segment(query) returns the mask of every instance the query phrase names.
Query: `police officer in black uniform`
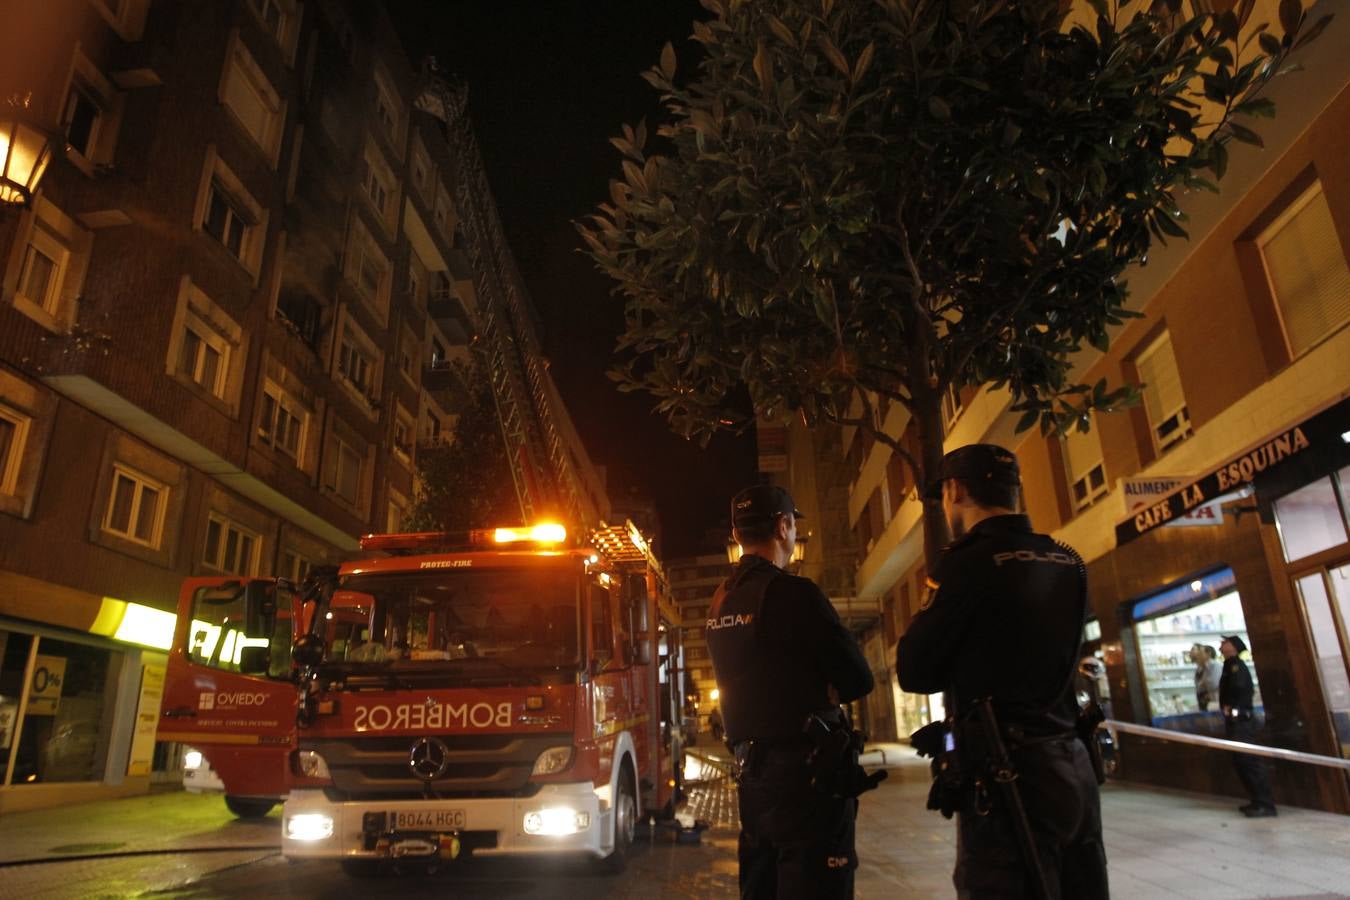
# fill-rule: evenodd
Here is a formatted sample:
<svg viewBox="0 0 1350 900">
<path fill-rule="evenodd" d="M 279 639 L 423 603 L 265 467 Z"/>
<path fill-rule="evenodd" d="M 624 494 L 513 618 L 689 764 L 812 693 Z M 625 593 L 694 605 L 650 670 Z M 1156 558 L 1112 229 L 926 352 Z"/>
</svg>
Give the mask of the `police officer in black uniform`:
<svg viewBox="0 0 1350 900">
<path fill-rule="evenodd" d="M 941 805 L 946 813 L 958 811 L 958 849 L 954 880 L 959 897 L 1037 897 L 1042 891 L 1030 859 L 1032 846 L 1050 897 L 1090 900 L 1109 896 L 1097 780 L 1085 745 L 1074 731 L 1078 710 L 1072 688 L 1086 612 L 1086 570 L 1076 552 L 1033 530 L 1027 516 L 1017 514 L 1021 479 L 1015 455 L 996 445 L 972 444 L 947 453 L 925 491 L 926 499 L 940 500 L 955 539 L 942 553 L 931 575 L 923 607 L 898 643 L 896 664 L 900 687 L 912 693 L 948 692 L 948 711 L 958 775 Z M 992 778 L 990 762 L 998 756 L 982 717 L 983 700 L 990 701 L 1001 741 L 1016 771 L 1023 817 L 1004 783 Z"/>
<path fill-rule="evenodd" d="M 1247 650 L 1245 642 L 1239 634 L 1223 637 L 1220 650 L 1225 659 L 1219 687 L 1219 703 L 1224 716 L 1226 736 L 1231 740 L 1255 743 L 1257 724 L 1254 718 L 1254 686 L 1250 672 L 1239 654 Z M 1250 798 L 1250 802 L 1238 808 L 1245 815 L 1252 818 L 1277 816 L 1277 812 L 1264 762 L 1257 756 L 1237 753 L 1233 755 L 1234 767 Z"/>
<path fill-rule="evenodd" d="M 808 760 L 812 746 L 806 727 L 813 715 L 835 727 L 842 723 L 838 704 L 862 697 L 873 689 L 873 676 L 858 646 L 821 590 L 812 581 L 784 572 L 795 545 L 800 512 L 784 489 L 766 484 L 741 491 L 732 502 L 733 533 L 744 553 L 738 566 L 718 591 L 708 616 L 706 636 L 718 684 L 726 738 L 737 759 L 741 829 L 738 848 L 741 897 L 759 900 L 851 898 L 857 859 L 853 843 L 857 799 L 832 795 L 813 786 Z"/>
</svg>

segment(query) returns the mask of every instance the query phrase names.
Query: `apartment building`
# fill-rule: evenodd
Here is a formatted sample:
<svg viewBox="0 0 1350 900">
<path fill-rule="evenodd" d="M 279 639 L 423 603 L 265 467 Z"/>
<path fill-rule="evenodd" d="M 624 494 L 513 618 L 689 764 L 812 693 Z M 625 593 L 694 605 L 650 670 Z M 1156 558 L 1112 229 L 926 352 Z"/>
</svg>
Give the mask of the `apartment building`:
<svg viewBox="0 0 1350 900">
<path fill-rule="evenodd" d="M 257 0 L 195 4 L 161 0 L 54 0 L 25 6 L 0 39 L 0 97 L 28 97 L 28 115 L 43 121 L 67 147 L 28 206 L 0 213 L 0 770 L 0 811 L 145 790 L 152 777 L 173 777 L 176 749 L 153 743 L 167 638 L 181 580 L 191 575 L 302 575 L 355 549 L 360 533 L 399 529 L 413 494 L 417 447 L 451 431 L 463 397 L 453 364 L 466 359 L 476 310 L 475 279 L 459 242 L 454 167 L 440 122 L 416 106 L 424 84 L 379 6 L 365 2 Z"/>
<path fill-rule="evenodd" d="M 724 552 L 672 559 L 665 564 L 673 598 L 681 612 L 686 694 L 684 704 L 686 720 L 694 718 L 697 729 L 697 740 L 705 742 L 711 739 L 708 717 L 713 709 L 719 706 L 715 676 L 708 650 L 705 625 L 714 594 L 732 568 Z"/>
<path fill-rule="evenodd" d="M 1320 40 L 1299 54 L 1304 70 L 1272 84 L 1278 117 L 1261 125 L 1266 148 L 1237 147 L 1220 195 L 1186 195 L 1191 240 L 1155 247 L 1146 265 L 1130 273 L 1131 305 L 1144 315 L 1113 334 L 1109 352 L 1084 351 L 1075 359 L 1079 380 L 1144 383 L 1140 407 L 1094 418 L 1092 431 L 1063 439 L 1016 432 L 1007 394 L 975 386 L 948 395 L 943 410 L 948 449 L 983 440 L 1016 450 L 1024 476 L 1025 506 L 1035 526 L 1076 547 L 1088 562 L 1093 611 L 1086 646 L 1106 662 L 1114 718 L 1178 731 L 1222 735 L 1220 714 L 1197 704 L 1188 654 L 1193 643 L 1217 647 L 1224 634 L 1244 635 L 1259 688 L 1267 743 L 1334 758 L 1350 752 L 1350 323 L 1350 63 L 1343 51 L 1350 38 L 1342 4 L 1324 3 L 1339 16 Z M 882 603 L 882 617 L 865 638 L 892 649 L 923 601 L 925 579 L 921 508 L 910 474 L 888 447 L 846 427 L 841 450 L 848 467 L 848 517 L 858 555 L 856 593 Z M 1227 759 L 1218 751 L 1125 736 L 1121 778 L 1242 796 Z M 1350 812 L 1346 778 L 1335 769 L 1279 762 L 1274 773 L 1280 802 Z M 942 715 L 941 698 L 894 693 L 896 738 Z M 913 440 L 906 411 L 893 404 L 884 410 L 885 431 L 903 441 Z M 789 453 L 785 484 L 813 465 L 809 455 Z"/>
</svg>

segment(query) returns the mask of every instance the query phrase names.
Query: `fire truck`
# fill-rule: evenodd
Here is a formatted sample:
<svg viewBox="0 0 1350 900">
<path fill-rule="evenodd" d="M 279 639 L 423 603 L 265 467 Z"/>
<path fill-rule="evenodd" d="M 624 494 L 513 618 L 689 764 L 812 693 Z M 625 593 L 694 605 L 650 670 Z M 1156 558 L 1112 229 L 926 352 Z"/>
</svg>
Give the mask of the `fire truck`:
<svg viewBox="0 0 1350 900">
<path fill-rule="evenodd" d="M 462 855 L 581 853 L 612 869 L 621 869 L 639 821 L 673 814 L 681 784 L 681 655 L 677 615 L 658 563 L 634 525 L 596 529 L 588 542 L 570 542 L 562 526 L 365 536 L 366 556 L 310 578 L 303 591 L 279 579 L 191 579 L 186 583 L 169 673 L 161 738 L 191 743 L 220 778 L 233 805 L 271 803 L 284 793 L 282 854 L 291 859 L 334 858 L 355 874 L 373 873 L 388 863 L 436 864 Z"/>
</svg>

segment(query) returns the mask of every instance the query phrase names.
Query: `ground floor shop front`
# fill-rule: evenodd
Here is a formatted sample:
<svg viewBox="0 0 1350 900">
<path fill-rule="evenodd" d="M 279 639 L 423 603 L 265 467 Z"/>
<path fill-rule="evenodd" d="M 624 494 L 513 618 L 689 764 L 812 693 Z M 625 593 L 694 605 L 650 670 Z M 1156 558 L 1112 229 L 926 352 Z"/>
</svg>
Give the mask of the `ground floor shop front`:
<svg viewBox="0 0 1350 900">
<path fill-rule="evenodd" d="M 167 637 L 172 636 L 173 613 L 110 598 L 98 598 L 1 571 L 0 584 L 11 601 L 0 606 L 0 777 L 0 813 L 144 792 L 153 781 L 174 778 L 180 769 L 175 746 L 155 743 L 166 662 Z M 34 615 L 34 606 L 21 601 L 39 595 L 55 603 L 47 620 L 15 617 L 16 610 Z"/>
<path fill-rule="evenodd" d="M 1117 527 L 1117 548 L 1089 563 L 1090 590 L 1101 628 L 1100 654 L 1107 666 L 1112 718 L 1161 728 L 1222 737 L 1224 728 L 1215 681 L 1206 679 L 1206 668 L 1226 637 L 1238 636 L 1248 649 L 1241 655 L 1256 682 L 1255 709 L 1260 743 L 1333 758 L 1350 756 L 1350 402 L 1343 400 L 1283 429 L 1214 470 L 1186 480 L 1155 515 L 1131 517 Z M 1120 777 L 1149 783 L 1244 796 L 1227 752 L 1125 735 L 1120 748 Z M 1350 781 L 1343 770 L 1280 761 L 1272 766 L 1277 802 L 1350 814 Z M 1203 498 L 1217 509 L 1206 525 L 1176 525 L 1190 498 Z"/>
</svg>

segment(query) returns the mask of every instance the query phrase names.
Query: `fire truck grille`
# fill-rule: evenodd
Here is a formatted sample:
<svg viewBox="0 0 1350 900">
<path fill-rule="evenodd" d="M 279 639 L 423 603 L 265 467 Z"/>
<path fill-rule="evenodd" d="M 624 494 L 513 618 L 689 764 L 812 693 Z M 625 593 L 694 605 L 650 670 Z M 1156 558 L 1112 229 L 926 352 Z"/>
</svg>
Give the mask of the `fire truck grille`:
<svg viewBox="0 0 1350 900">
<path fill-rule="evenodd" d="M 538 789 L 528 781 L 536 759 L 546 749 L 567 742 L 567 736 L 547 735 L 436 735 L 449 749 L 446 771 L 429 785 L 434 793 L 461 796 L 528 796 Z M 423 796 L 429 786 L 410 769 L 410 752 L 418 736 L 388 737 L 362 736 L 345 739 L 313 739 L 300 741 L 300 749 L 317 751 L 325 760 L 333 779 L 333 788 L 328 792 L 336 799 L 403 799 Z"/>
</svg>

